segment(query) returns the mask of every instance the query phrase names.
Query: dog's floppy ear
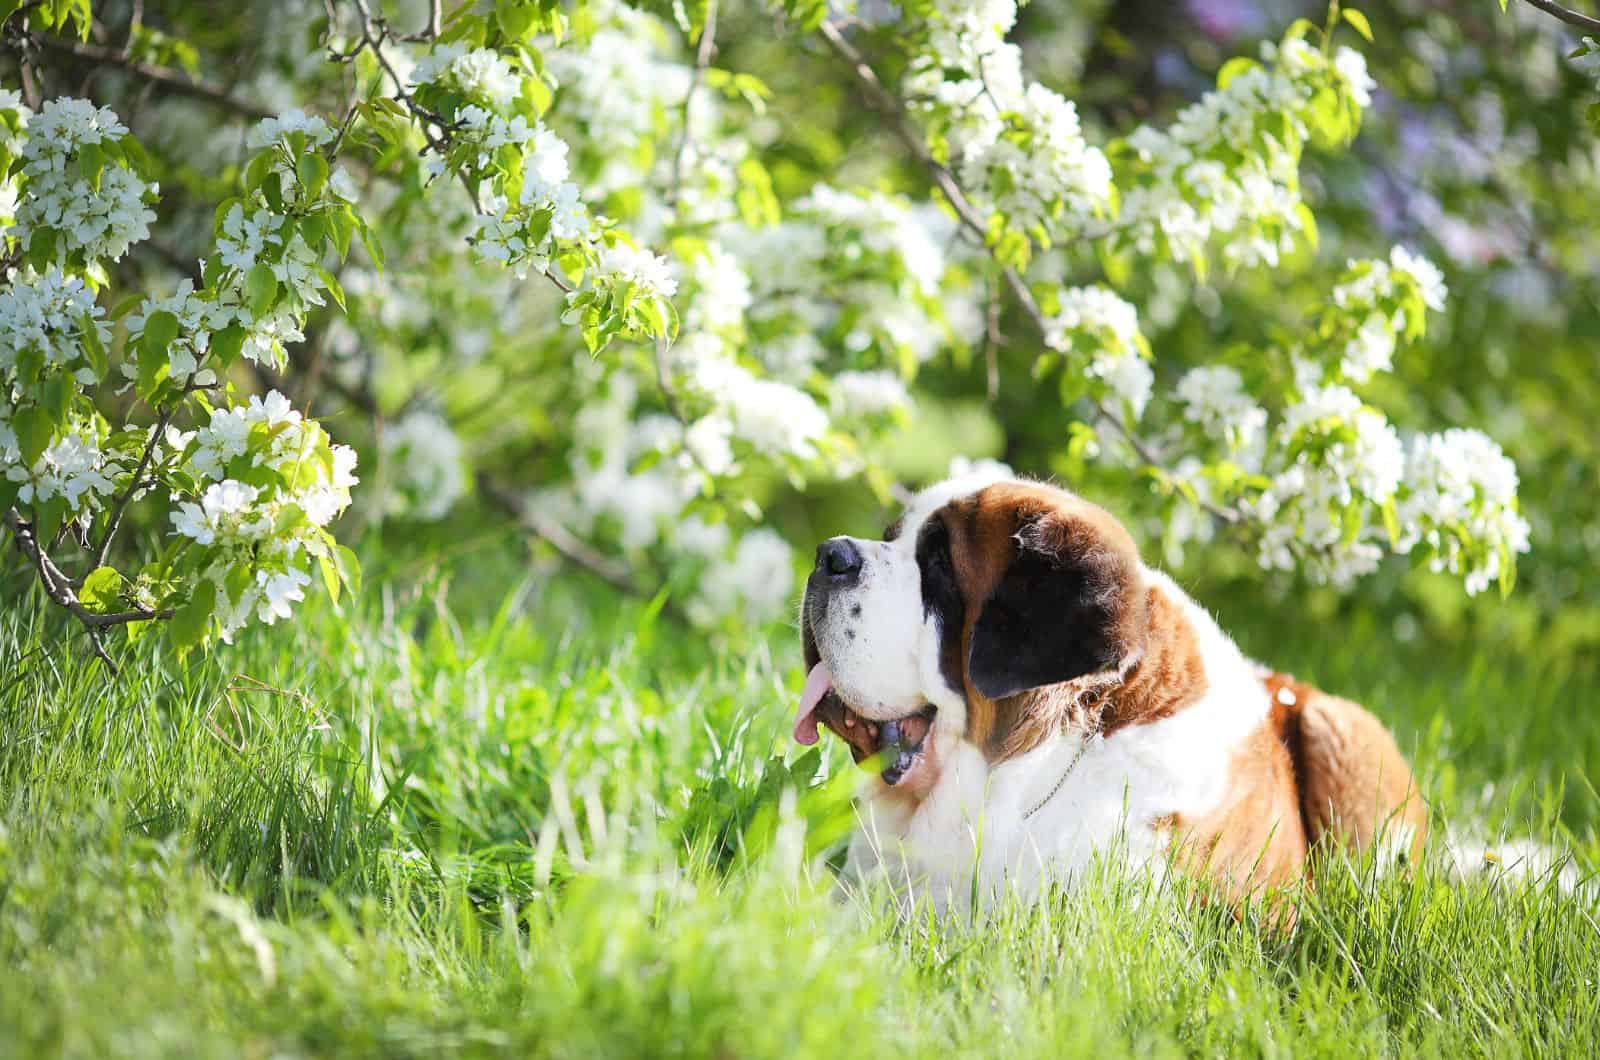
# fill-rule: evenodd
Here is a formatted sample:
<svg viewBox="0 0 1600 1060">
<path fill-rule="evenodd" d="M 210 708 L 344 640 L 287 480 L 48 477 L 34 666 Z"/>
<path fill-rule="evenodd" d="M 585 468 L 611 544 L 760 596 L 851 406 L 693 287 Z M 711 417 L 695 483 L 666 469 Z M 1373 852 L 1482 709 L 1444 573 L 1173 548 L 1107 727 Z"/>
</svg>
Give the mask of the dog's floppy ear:
<svg viewBox="0 0 1600 1060">
<path fill-rule="evenodd" d="M 1059 512 L 1045 511 L 1026 516 L 1015 536 L 1018 551 L 983 605 L 971 634 L 966 671 L 972 686 L 986 698 L 998 700 L 1029 689 L 1056 684 L 1118 666 L 1127 650 L 1123 609 L 1130 602 L 1135 572 L 1114 547 L 1105 547 Z"/>
</svg>

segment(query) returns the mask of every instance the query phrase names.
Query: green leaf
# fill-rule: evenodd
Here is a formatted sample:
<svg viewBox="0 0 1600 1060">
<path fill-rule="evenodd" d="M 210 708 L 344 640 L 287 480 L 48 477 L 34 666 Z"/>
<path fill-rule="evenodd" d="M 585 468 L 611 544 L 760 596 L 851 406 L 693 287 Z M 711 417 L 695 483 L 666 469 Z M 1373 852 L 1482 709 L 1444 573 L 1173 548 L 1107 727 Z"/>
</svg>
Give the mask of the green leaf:
<svg viewBox="0 0 1600 1060">
<path fill-rule="evenodd" d="M 1392 497 L 1383 504 L 1381 510 L 1384 526 L 1392 548 L 1398 547 L 1401 530 L 1396 505 Z"/>
<path fill-rule="evenodd" d="M 385 258 L 380 244 L 368 225 L 358 220 L 358 229 L 361 240 L 376 270 L 381 273 L 384 268 Z"/>
<path fill-rule="evenodd" d="M 273 175 L 273 167 L 277 152 L 277 148 L 269 148 L 262 151 L 252 158 L 246 168 L 244 182 L 246 191 L 253 192 L 261 188 L 269 176 Z M 225 214 L 219 206 L 219 214 Z"/>
<path fill-rule="evenodd" d="M 233 604 L 237 605 L 252 582 L 252 573 L 248 565 L 238 564 L 231 567 L 224 578 L 224 587 L 229 599 Z"/>
<path fill-rule="evenodd" d="M 335 552 L 338 559 L 338 565 L 344 581 L 352 594 L 359 595 L 361 591 L 362 581 L 362 570 L 359 560 L 351 549 L 343 545 L 335 545 Z"/>
<path fill-rule="evenodd" d="M 1225 63 L 1219 71 L 1217 77 L 1217 88 L 1226 89 L 1231 81 L 1240 74 L 1254 69 L 1258 69 L 1260 64 L 1248 57 L 1236 56 Z"/>
<path fill-rule="evenodd" d="M 1366 40 L 1370 43 L 1376 43 L 1368 18 L 1360 11 L 1353 8 L 1344 8 L 1342 12 L 1343 18 Z"/>
<path fill-rule="evenodd" d="M 68 374 L 58 371 L 45 380 L 38 390 L 39 408 L 46 412 L 54 424 L 60 427 L 66 427 L 71 402 L 77 391 L 75 380 Z"/>
<path fill-rule="evenodd" d="M 325 551 L 317 557 L 324 585 L 331 600 L 337 605 L 340 597 L 341 580 L 334 562 Z"/>
<path fill-rule="evenodd" d="M 49 446 L 54 436 L 55 426 L 50 416 L 42 409 L 36 406 L 28 406 L 15 411 L 12 421 L 25 467 L 32 468 L 42 454 Z"/>
<path fill-rule="evenodd" d="M 170 623 L 170 632 L 174 645 L 182 652 L 201 643 L 207 634 L 215 606 L 216 588 L 215 583 L 209 580 L 201 580 L 195 586 L 187 603 L 176 610 Z"/>
<path fill-rule="evenodd" d="M 92 571 L 85 579 L 77 594 L 79 599 L 88 609 L 97 613 L 108 613 L 118 609 L 121 603 L 123 576 L 113 568 L 108 566 L 101 566 Z"/>
<path fill-rule="evenodd" d="M 225 370 L 229 368 L 238 358 L 247 334 L 246 328 L 238 324 L 232 324 L 212 335 L 210 349 Z"/>
<path fill-rule="evenodd" d="M 347 257 L 349 248 L 356 226 L 355 216 L 349 206 L 329 211 L 326 215 L 329 223 L 332 237 L 341 261 Z"/>
<path fill-rule="evenodd" d="M 140 342 L 141 357 L 147 355 L 166 359 L 171 344 L 176 338 L 180 330 L 180 324 L 174 313 L 163 310 L 151 314 L 146 319 Z"/>
<path fill-rule="evenodd" d="M 94 319 L 87 314 L 81 314 L 78 321 L 80 332 L 89 363 L 97 379 L 104 380 L 108 367 L 108 359 L 107 352 L 102 342 Z"/>
<path fill-rule="evenodd" d="M 329 167 L 327 162 L 319 153 L 313 152 L 301 156 L 296 164 L 297 175 L 300 181 L 305 198 L 313 199 L 319 196 L 329 176 Z"/>
<path fill-rule="evenodd" d="M 316 272 L 333 298 L 341 311 L 346 311 L 346 303 L 344 290 L 336 277 L 326 269 L 319 266 Z"/>
<path fill-rule="evenodd" d="M 246 278 L 246 294 L 252 315 L 259 318 L 265 315 L 271 308 L 278 294 L 278 282 L 270 267 L 264 263 L 257 263 L 250 270 Z"/>
<path fill-rule="evenodd" d="M 104 152 L 98 143 L 85 143 L 80 148 L 78 154 L 78 169 L 83 180 L 96 192 L 100 191 L 101 176 L 106 161 Z"/>
</svg>

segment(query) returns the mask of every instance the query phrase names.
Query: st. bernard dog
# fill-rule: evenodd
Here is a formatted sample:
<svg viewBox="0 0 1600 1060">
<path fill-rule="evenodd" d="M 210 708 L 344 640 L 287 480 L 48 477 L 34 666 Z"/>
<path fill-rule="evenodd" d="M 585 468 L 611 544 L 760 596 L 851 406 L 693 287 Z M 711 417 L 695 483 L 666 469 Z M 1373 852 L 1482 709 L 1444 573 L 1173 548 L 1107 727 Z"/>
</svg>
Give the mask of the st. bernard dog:
<svg viewBox="0 0 1600 1060">
<path fill-rule="evenodd" d="M 861 805 L 861 826 L 851 841 L 846 872 L 857 877 L 884 872 L 902 897 L 957 908 L 1010 891 L 1030 897 L 1048 880 L 1068 881 L 1099 852 L 1164 870 L 1170 864 L 1215 883 L 1231 903 L 1302 878 L 1310 852 L 1329 841 L 1416 854 L 1426 833 L 1426 810 L 1393 738 L 1366 709 L 1253 663 L 1168 576 L 1142 563 L 1129 532 L 1104 509 L 1064 490 L 1029 481 L 966 479 L 942 483 L 919 494 L 879 541 L 837 536 L 820 544 L 802 605 L 801 634 L 808 674 L 793 729 L 796 741 L 816 743 L 819 722 L 849 743 L 853 756 L 880 769 Z"/>
</svg>

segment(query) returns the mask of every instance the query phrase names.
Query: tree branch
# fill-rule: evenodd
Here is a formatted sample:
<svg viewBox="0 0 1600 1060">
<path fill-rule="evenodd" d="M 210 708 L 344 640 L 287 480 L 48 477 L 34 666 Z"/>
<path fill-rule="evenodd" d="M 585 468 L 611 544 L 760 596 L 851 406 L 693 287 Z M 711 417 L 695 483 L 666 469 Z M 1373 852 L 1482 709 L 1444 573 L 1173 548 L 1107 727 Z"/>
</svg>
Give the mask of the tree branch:
<svg viewBox="0 0 1600 1060">
<path fill-rule="evenodd" d="M 846 39 L 835 25 L 825 20 L 818 29 L 832 50 L 848 64 L 869 104 L 887 119 L 892 130 L 927 172 L 964 227 L 974 234 L 985 248 L 989 247 L 986 221 L 962 190 L 950 169 L 934 157 L 900 100 L 886 89 L 862 54 Z M 1145 463 L 1159 469 L 1164 465 L 1161 456 L 1131 428 L 1104 398 L 1091 401 L 1095 415 L 1117 431 Z M 1042 335 L 1048 330 L 1046 317 L 1019 272 L 1009 266 L 1001 266 L 1001 275 L 1017 302 Z M 1227 523 L 1238 523 L 1242 517 L 1236 509 L 1201 500 L 1200 506 L 1215 518 Z"/>
<path fill-rule="evenodd" d="M 1600 34 L 1600 20 L 1565 7 L 1550 0 L 1524 0 L 1529 4 L 1563 22 L 1592 34 Z"/>
<path fill-rule="evenodd" d="M 13 507 L 4 515 L 4 523 L 11 531 L 18 548 L 37 570 L 41 584 L 52 601 L 70 612 L 86 630 L 95 653 L 115 676 L 119 669 L 105 648 L 103 634 L 106 629 L 136 621 L 161 620 L 170 619 L 174 613 L 173 609 L 153 610 L 139 609 L 110 613 L 98 613 L 88 610 L 78 599 L 71 582 L 50 558 L 44 546 L 37 538 L 33 526 Z"/>
<path fill-rule="evenodd" d="M 693 103 L 715 50 L 715 36 L 717 24 L 717 0 L 707 0 L 706 10 L 698 46 L 696 60 L 681 108 L 681 127 L 674 157 L 672 184 L 667 193 L 668 206 L 675 206 L 681 192 L 684 164 L 688 146 L 691 140 L 691 124 Z"/>
<path fill-rule="evenodd" d="M 382 45 L 390 40 L 432 39 L 422 35 L 405 38 L 394 38 L 385 19 L 373 15 L 368 0 L 352 0 L 360 16 L 362 40 L 348 52 L 331 54 L 334 60 L 343 63 L 351 62 L 363 51 L 370 50 L 380 66 L 393 82 L 399 100 L 416 119 L 429 148 L 444 159 L 448 145 L 428 127 L 432 124 L 446 131 L 459 126 L 415 101 L 402 78 L 382 50 Z M 571 294 L 576 288 L 555 272 L 553 264 L 541 273 L 564 294 Z M 475 211 L 479 208 L 476 192 L 464 172 L 456 171 Z M 437 23 L 439 5 L 435 2 L 431 26 Z"/>
<path fill-rule="evenodd" d="M 132 59 L 121 50 L 84 42 L 67 40 L 35 33 L 31 39 L 36 45 L 46 50 L 121 69 L 137 77 L 163 87 L 177 94 L 215 104 L 242 116 L 258 120 L 273 117 L 273 111 L 258 104 L 240 99 L 221 87 L 202 80 L 194 80 L 178 70 Z"/>
<path fill-rule="evenodd" d="M 649 595 L 635 579 L 627 566 L 601 553 L 562 526 L 526 504 L 522 499 L 496 481 L 487 472 L 479 472 L 476 478 L 479 490 L 494 503 L 516 519 L 525 528 L 551 545 L 565 558 L 607 582 L 624 593 L 635 596 Z"/>
</svg>

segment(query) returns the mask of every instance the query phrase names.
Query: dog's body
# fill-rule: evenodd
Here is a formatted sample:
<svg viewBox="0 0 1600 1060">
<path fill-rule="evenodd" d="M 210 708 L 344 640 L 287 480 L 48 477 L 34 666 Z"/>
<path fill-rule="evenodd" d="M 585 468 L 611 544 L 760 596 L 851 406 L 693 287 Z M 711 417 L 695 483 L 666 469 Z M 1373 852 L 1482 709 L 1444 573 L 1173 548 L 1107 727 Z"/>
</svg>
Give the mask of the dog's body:
<svg viewBox="0 0 1600 1060">
<path fill-rule="evenodd" d="M 1427 820 L 1407 767 L 1389 734 L 1365 709 L 1254 665 L 1173 581 L 1141 563 L 1130 536 L 1107 512 L 1066 492 L 1034 483 L 956 481 L 924 491 L 881 543 L 836 538 L 822 545 L 803 605 L 802 636 L 809 675 L 794 733 L 803 743 L 815 739 L 818 720 L 845 738 L 860 761 L 881 750 L 886 767 L 863 803 L 863 825 L 851 843 L 850 868 L 858 876 L 884 871 L 905 897 L 961 907 L 974 892 L 987 899 L 1009 889 L 1030 896 L 1048 879 L 1069 879 L 1097 854 L 1113 850 L 1136 864 L 1176 864 L 1219 884 L 1231 900 L 1295 880 L 1318 842 L 1343 841 L 1362 848 L 1379 840 L 1410 850 L 1422 842 Z"/>
</svg>

